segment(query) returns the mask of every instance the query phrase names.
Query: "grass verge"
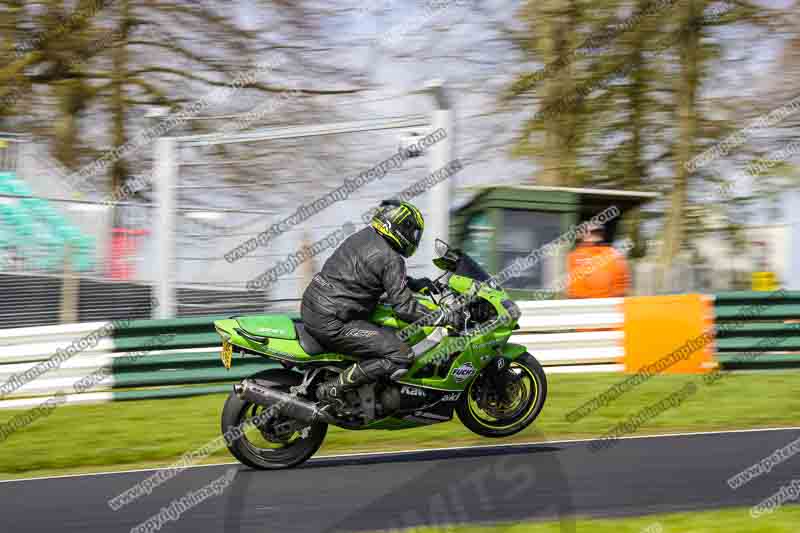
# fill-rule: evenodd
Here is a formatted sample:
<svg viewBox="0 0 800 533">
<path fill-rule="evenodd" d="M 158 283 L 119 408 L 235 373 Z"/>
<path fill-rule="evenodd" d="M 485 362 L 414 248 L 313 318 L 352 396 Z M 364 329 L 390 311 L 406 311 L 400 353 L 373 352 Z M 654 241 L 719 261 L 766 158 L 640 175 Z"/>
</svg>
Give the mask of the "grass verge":
<svg viewBox="0 0 800 533">
<path fill-rule="evenodd" d="M 798 425 L 800 371 L 787 371 L 729 373 L 713 386 L 703 385 L 702 376 L 657 376 L 576 423 L 566 421 L 566 414 L 626 377 L 619 374 L 562 374 L 549 376 L 549 399 L 535 426 L 508 439 L 490 440 L 474 435 L 457 421 L 412 430 L 359 432 L 332 428 L 320 453 L 325 454 L 535 441 L 542 440 L 536 434 L 544 434 L 546 440 L 599 436 L 645 407 L 655 403 L 691 382 L 699 384 L 696 393 L 678 405 L 649 420 L 637 430 L 638 434 L 756 428 Z M 200 447 L 220 435 L 220 417 L 225 395 L 213 395 L 201 397 L 58 407 L 52 413 L 13 433 L 0 444 L 0 479 L 97 471 L 165 466 L 176 460 L 184 453 Z M 203 462 L 225 462 L 233 460 L 226 449 L 220 449 Z M 0 411 L 0 424 L 5 424 L 21 411 Z"/>
<path fill-rule="evenodd" d="M 765 515 L 756 519 L 750 517 L 748 508 L 738 508 L 721 510 L 657 515 L 650 515 L 642 517 L 615 519 L 576 519 L 576 530 L 597 533 L 743 533 L 795 533 L 800 519 L 800 506 L 784 506 L 771 515 Z M 524 522 L 511 524 L 500 524 L 492 526 L 453 526 L 426 528 L 415 528 L 407 531 L 415 533 L 560 533 L 560 522 Z"/>
</svg>

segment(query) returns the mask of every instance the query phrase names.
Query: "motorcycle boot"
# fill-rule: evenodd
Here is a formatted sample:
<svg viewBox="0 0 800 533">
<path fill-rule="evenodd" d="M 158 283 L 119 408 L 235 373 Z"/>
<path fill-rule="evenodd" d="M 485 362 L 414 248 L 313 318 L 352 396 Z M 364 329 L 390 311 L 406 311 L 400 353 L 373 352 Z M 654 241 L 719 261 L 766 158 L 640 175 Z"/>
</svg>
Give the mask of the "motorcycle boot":
<svg viewBox="0 0 800 533">
<path fill-rule="evenodd" d="M 318 386 L 316 392 L 318 400 L 331 403 L 344 401 L 344 397 L 347 392 L 355 390 L 363 385 L 378 381 L 383 377 L 392 375 L 404 367 L 385 358 L 371 359 L 354 364 L 341 372 L 338 377 L 325 382 Z"/>
</svg>

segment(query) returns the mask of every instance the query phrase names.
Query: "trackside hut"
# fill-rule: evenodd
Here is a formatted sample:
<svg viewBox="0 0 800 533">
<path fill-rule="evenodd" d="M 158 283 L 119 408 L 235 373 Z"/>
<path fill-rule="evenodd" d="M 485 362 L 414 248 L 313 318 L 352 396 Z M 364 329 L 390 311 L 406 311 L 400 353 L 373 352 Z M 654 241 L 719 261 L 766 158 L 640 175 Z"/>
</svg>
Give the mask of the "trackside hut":
<svg viewBox="0 0 800 533">
<path fill-rule="evenodd" d="M 576 226 L 602 213 L 620 212 L 606 223 L 607 239 L 613 242 L 619 233 L 620 222 L 631 210 L 658 197 L 657 193 L 629 191 L 519 185 L 521 186 L 492 186 L 466 189 L 473 194 L 470 200 L 452 213 L 450 232 L 452 242 L 479 261 L 492 275 L 508 267 L 515 261 L 529 256 L 532 252 L 568 233 Z M 533 291 L 552 290 L 566 274 L 565 257 L 572 246 L 561 246 L 556 254 L 544 257 L 517 277 L 508 280 L 504 285 L 519 297 L 530 297 Z M 558 297 L 557 290 L 552 295 Z"/>
</svg>

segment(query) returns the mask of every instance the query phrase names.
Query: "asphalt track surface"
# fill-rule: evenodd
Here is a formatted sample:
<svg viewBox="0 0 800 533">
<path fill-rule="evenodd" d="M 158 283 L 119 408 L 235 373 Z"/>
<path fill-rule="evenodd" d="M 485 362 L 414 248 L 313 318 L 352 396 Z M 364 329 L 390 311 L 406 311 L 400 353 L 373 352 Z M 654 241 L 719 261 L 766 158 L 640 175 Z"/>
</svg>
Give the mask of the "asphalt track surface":
<svg viewBox="0 0 800 533">
<path fill-rule="evenodd" d="M 178 520 L 164 524 L 159 531 L 203 533 L 290 532 L 317 532 L 383 530 L 424 524 L 559 519 L 562 531 L 574 531 L 574 516 L 619 516 L 755 505 L 800 474 L 800 454 L 734 491 L 725 480 L 800 436 L 800 429 L 775 430 L 624 439 L 608 450 L 594 452 L 586 442 L 558 442 L 530 445 L 500 446 L 317 459 L 291 471 L 256 472 L 237 464 L 189 468 L 148 494 L 115 512 L 107 506 L 107 501 L 153 473 L 149 471 L 0 482 L 0 532 L 125 533 L 190 491 L 197 490 L 235 467 L 235 478 L 223 492 L 186 511 Z"/>
</svg>

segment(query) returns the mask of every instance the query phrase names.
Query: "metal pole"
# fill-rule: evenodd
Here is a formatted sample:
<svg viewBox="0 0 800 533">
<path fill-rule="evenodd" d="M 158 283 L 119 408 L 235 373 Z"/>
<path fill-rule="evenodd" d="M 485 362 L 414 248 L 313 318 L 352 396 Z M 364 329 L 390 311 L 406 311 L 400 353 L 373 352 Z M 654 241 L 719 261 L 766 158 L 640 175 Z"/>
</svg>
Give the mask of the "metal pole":
<svg viewBox="0 0 800 533">
<path fill-rule="evenodd" d="M 60 317 L 61 324 L 74 323 L 78 321 L 78 304 L 79 278 L 75 274 L 72 267 L 73 257 L 73 248 L 68 244 L 66 244 L 64 257 L 61 298 Z"/>
<path fill-rule="evenodd" d="M 217 133 L 174 137 L 184 146 L 203 146 L 234 143 L 255 142 L 282 139 L 286 139 L 363 132 L 420 127 L 429 126 L 427 119 L 424 115 L 406 115 L 408 116 L 387 117 L 357 121 L 296 126 L 273 127 L 247 132 L 232 134 L 223 134 Z"/>
<path fill-rule="evenodd" d="M 446 93 L 443 81 L 435 80 L 428 83 L 426 87 L 433 96 L 436 106 L 432 114 L 432 123 L 431 132 L 442 128 L 448 136 L 431 147 L 430 152 L 430 171 L 435 172 L 450 163 L 454 158 L 454 145 L 455 141 L 454 120 L 451 103 Z M 450 179 L 445 179 L 430 190 L 431 211 L 427 218 L 426 233 L 432 245 L 436 238 L 449 242 L 450 206 L 450 196 L 451 192 Z"/>
<path fill-rule="evenodd" d="M 784 196 L 785 205 L 789 214 L 788 235 L 785 242 L 787 258 L 787 266 L 782 286 L 790 290 L 800 290 L 800 192 L 792 191 Z"/>
<path fill-rule="evenodd" d="M 175 184 L 178 165 L 178 157 L 176 141 L 171 138 L 158 138 L 155 144 L 155 151 L 153 180 L 157 204 L 156 231 L 156 296 L 158 304 L 154 309 L 154 318 L 174 318 L 176 311 L 174 286 L 175 250 Z"/>
</svg>

